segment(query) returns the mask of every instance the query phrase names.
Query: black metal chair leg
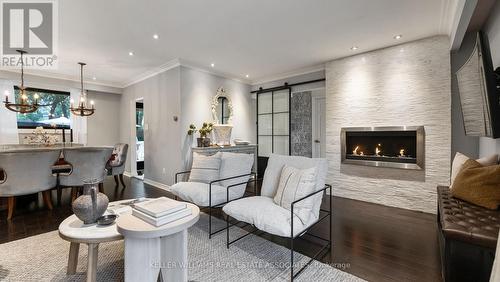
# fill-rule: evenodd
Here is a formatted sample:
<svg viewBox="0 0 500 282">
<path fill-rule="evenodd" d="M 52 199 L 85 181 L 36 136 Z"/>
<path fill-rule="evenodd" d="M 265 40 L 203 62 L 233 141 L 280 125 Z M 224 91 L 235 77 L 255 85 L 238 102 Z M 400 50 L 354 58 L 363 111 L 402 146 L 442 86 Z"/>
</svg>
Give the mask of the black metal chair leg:
<svg viewBox="0 0 500 282">
<path fill-rule="evenodd" d="M 213 207 L 209 206 L 209 239 L 211 239 L 212 233 L 212 227 L 211 229 L 212 221 L 212 208 Z"/>
<path fill-rule="evenodd" d="M 226 217 L 226 239 L 227 237 L 226 246 L 228 250 L 229 248 L 229 218 L 230 218 L 228 214 Z"/>
<path fill-rule="evenodd" d="M 295 280 L 294 279 L 294 270 L 293 272 L 294 266 L 293 268 L 294 262 L 294 239 L 292 234 L 292 238 L 290 240 L 291 252 L 291 256 L 290 271 L 291 281 Z"/>
<path fill-rule="evenodd" d="M 118 175 L 114 175 L 115 186 L 118 187 L 119 185 Z"/>
</svg>

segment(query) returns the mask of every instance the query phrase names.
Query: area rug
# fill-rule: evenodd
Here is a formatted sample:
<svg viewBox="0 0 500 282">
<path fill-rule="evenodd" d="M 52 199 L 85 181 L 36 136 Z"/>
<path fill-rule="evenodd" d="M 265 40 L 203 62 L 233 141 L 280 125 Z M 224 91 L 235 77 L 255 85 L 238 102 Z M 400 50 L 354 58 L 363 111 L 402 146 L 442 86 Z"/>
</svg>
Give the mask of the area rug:
<svg viewBox="0 0 500 282">
<path fill-rule="evenodd" d="M 208 218 L 206 214 L 201 214 L 200 220 L 188 231 L 188 243 L 189 259 L 188 280 L 193 281 L 289 281 L 289 263 L 290 253 L 288 249 L 255 235 L 251 235 L 231 245 L 230 249 L 226 248 L 226 237 L 224 232 L 218 234 L 209 239 L 207 234 Z M 87 250 L 86 245 L 81 245 L 77 273 L 73 275 L 66 275 L 67 258 L 69 251 L 69 243 L 60 238 L 57 231 L 53 231 L 0 245 L 0 281 L 85 281 Z M 124 245 L 122 241 L 100 244 L 99 249 L 97 281 L 123 281 L 123 261 Z M 363 280 L 326 264 L 315 261 L 302 273 L 297 277 L 296 281 L 363 281 Z M 237 236 L 246 232 L 234 226 L 231 230 L 231 235 Z M 307 262 L 307 257 L 296 253 L 297 262 L 301 263 Z M 224 222 L 216 220 L 217 225 L 224 226 Z"/>
</svg>

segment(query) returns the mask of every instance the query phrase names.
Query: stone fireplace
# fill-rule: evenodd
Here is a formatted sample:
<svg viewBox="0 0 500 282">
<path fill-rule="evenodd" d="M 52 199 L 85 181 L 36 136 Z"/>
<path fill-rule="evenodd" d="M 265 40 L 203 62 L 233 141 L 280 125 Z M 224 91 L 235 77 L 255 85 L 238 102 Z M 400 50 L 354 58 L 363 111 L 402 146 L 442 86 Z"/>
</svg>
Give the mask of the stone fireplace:
<svg viewBox="0 0 500 282">
<path fill-rule="evenodd" d="M 420 170 L 424 168 L 425 152 L 425 132 L 423 126 L 395 126 L 393 127 L 350 127 L 341 129 L 341 163 L 360 165 L 404 169 L 415 169 Z"/>
<path fill-rule="evenodd" d="M 445 36 L 438 36 L 331 61 L 326 64 L 326 155 L 329 162 L 329 170 L 327 182 L 332 185 L 335 196 L 432 213 L 436 213 L 436 186 L 441 185 L 449 185 L 451 156 L 451 98 L 450 83 L 451 79 L 449 45 L 449 39 Z M 397 139 L 408 137 L 406 132 L 389 132 L 388 136 L 376 136 L 380 133 L 370 128 L 361 133 L 349 133 L 349 146 L 346 142 L 343 147 L 343 129 L 371 126 L 376 127 L 387 127 L 396 125 L 422 125 L 425 130 L 423 159 L 419 158 L 418 141 L 415 154 L 411 147 L 416 145 L 398 142 L 390 148 L 386 140 L 396 138 L 391 134 L 398 134 Z M 396 169 L 391 167 L 395 162 L 414 167 L 414 169 Z M 367 142 L 361 158 L 361 147 L 353 154 L 356 147 L 352 143 Z M 379 154 L 388 158 L 379 158 L 375 153 L 377 144 L 381 144 Z M 402 148 L 408 160 L 397 157 Z M 366 141 L 364 137 L 371 139 L 385 138 L 381 141 Z M 415 129 L 409 136 L 415 139 Z M 366 155 L 375 155 L 373 160 Z M 388 166 L 371 166 L 383 164 Z"/>
</svg>

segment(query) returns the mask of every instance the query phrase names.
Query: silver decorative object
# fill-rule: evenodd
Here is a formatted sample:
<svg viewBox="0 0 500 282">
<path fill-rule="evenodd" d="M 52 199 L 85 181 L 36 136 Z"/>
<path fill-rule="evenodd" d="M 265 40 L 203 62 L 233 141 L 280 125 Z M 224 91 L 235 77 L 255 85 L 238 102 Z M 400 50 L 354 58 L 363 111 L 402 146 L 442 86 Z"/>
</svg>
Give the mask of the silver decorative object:
<svg viewBox="0 0 500 282">
<path fill-rule="evenodd" d="M 75 215 L 86 224 L 96 223 L 98 218 L 102 216 L 106 210 L 108 206 L 109 200 L 105 194 L 98 192 L 98 188 L 99 182 L 97 179 L 91 179 L 93 180 L 84 181 L 83 195 L 82 195 L 75 200 L 72 205 L 72 209 Z"/>
</svg>

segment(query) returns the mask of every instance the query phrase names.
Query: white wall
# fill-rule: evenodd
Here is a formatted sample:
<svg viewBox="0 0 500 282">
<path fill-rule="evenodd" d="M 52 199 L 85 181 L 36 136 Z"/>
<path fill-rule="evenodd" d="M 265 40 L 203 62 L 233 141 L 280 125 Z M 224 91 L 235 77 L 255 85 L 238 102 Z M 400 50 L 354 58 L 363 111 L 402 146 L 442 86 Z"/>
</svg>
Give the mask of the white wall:
<svg viewBox="0 0 500 282">
<path fill-rule="evenodd" d="M 175 172 L 181 169 L 180 139 L 181 131 L 180 122 L 174 121 L 173 117 L 181 115 L 180 100 L 180 68 L 179 66 L 142 81 L 125 88 L 121 101 L 120 128 L 120 141 L 129 144 L 129 150 L 136 150 L 133 146 L 134 142 L 135 136 L 131 136 L 132 129 L 135 128 L 135 103 L 137 99 L 144 98 L 144 126 L 145 124 L 144 136 L 145 178 L 154 181 L 166 184 L 172 184 Z M 129 157 L 127 159 L 126 171 L 130 172 L 133 155 L 129 152 Z"/>
<path fill-rule="evenodd" d="M 487 24 L 486 22 L 485 30 L 488 36 L 489 40 L 492 57 L 493 65 L 494 68 L 500 67 L 500 3 L 498 0 L 493 10 L 490 15 Z M 493 139 L 484 137 L 480 138 L 479 147 L 479 154 L 481 157 L 486 156 L 493 154 L 500 153 L 500 139 Z"/>
<path fill-rule="evenodd" d="M 87 118 L 87 144 L 95 146 L 112 146 L 120 141 L 120 126 L 118 118 L 120 115 L 121 95 L 105 93 L 93 91 L 88 91 L 88 100 L 94 100 L 96 108 L 95 114 Z"/>
<path fill-rule="evenodd" d="M 120 139 L 124 142 L 131 144 L 130 135 L 132 123 L 131 114 L 137 98 L 144 98 L 144 118 L 148 128 L 145 132 L 145 179 L 168 185 L 173 184 L 175 173 L 190 167 L 191 147 L 195 145 L 197 135 L 188 138 L 187 132 L 189 124 L 193 123 L 200 127 L 203 122 L 212 122 L 211 107 L 211 100 L 219 87 L 223 86 L 232 100 L 234 113 L 233 122 L 234 127 L 232 138 L 238 137 L 255 142 L 255 119 L 250 92 L 250 86 L 246 84 L 187 67 L 179 66 L 125 88 L 121 104 L 120 127 Z M 127 162 L 127 171 L 131 171 L 131 162 Z M 174 121 L 174 116 L 178 117 L 178 121 Z"/>
<path fill-rule="evenodd" d="M 328 182 L 334 186 L 334 195 L 391 206 L 434 213 L 436 212 L 436 186 L 449 184 L 451 148 L 451 107 L 449 39 L 443 36 L 425 39 L 333 61 L 326 65 L 327 90 L 326 95 L 327 127 L 326 148 L 329 165 Z M 340 132 L 342 127 L 399 126 L 425 126 L 426 144 L 425 171 L 416 171 L 348 165 L 341 165 Z"/>
<path fill-rule="evenodd" d="M 196 145 L 196 138 L 198 134 L 190 137 L 186 133 L 190 124 L 195 124 L 199 129 L 203 122 L 213 122 L 211 107 L 212 99 L 216 94 L 217 89 L 222 86 L 231 100 L 233 107 L 233 126 L 231 139 L 239 138 L 256 143 L 256 134 L 255 113 L 250 92 L 250 86 L 244 83 L 218 76 L 212 74 L 187 67 L 181 66 L 181 104 L 182 114 L 180 119 L 181 125 L 182 151 L 183 159 L 185 168 L 189 167 L 191 154 L 190 148 Z"/>
<path fill-rule="evenodd" d="M 321 79 L 325 78 L 325 73 L 324 69 L 319 71 L 316 71 L 309 73 L 302 74 L 276 80 L 268 81 L 263 83 L 253 84 L 252 86 L 252 90 L 257 90 L 261 87 L 265 89 L 268 88 L 283 86 L 285 82 L 291 84 L 314 80 Z M 326 82 L 322 81 L 314 83 L 301 85 L 293 87 L 292 92 L 298 92 L 305 91 L 313 89 L 324 88 Z"/>
</svg>

